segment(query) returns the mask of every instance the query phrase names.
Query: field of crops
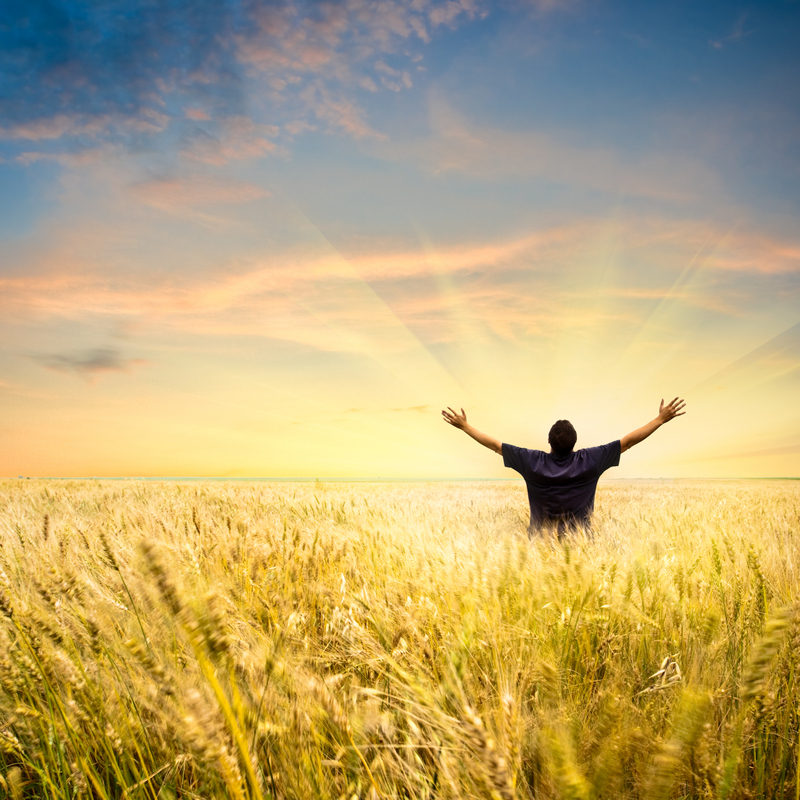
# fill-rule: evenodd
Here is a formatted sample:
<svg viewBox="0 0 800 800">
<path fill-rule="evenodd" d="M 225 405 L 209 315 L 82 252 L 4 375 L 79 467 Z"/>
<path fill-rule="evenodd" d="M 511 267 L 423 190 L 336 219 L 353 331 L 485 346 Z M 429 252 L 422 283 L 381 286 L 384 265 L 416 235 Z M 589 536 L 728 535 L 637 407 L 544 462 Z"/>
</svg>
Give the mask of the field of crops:
<svg viewBox="0 0 800 800">
<path fill-rule="evenodd" d="M 527 504 L 523 483 L 343 484 L 2 481 L 0 490 L 0 797 L 230 798 L 797 798 L 800 748 L 798 570 L 800 566 L 800 482 L 606 483 L 598 490 L 595 538 L 530 542 L 526 536 Z"/>
</svg>

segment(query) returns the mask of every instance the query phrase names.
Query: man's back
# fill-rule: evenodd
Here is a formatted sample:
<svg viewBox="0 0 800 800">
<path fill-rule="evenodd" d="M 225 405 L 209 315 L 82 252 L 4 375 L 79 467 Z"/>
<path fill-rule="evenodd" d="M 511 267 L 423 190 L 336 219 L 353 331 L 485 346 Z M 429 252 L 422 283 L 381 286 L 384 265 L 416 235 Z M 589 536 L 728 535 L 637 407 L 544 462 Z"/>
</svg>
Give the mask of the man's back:
<svg viewBox="0 0 800 800">
<path fill-rule="evenodd" d="M 569 527 L 589 524 L 598 480 L 605 470 L 619 464 L 620 455 L 648 437 L 661 426 L 684 413 L 685 402 L 677 397 L 667 405 L 661 400 L 658 414 L 654 419 L 623 437 L 606 445 L 574 451 L 577 435 L 569 420 L 558 420 L 551 428 L 548 436 L 551 452 L 531 450 L 501 443 L 499 439 L 481 432 L 469 424 L 463 407 L 460 414 L 451 408 L 442 411 L 442 416 L 447 423 L 463 431 L 480 444 L 503 457 L 505 465 L 518 471 L 526 481 L 531 511 L 530 532 L 543 526 L 557 525 L 559 536 Z"/>
<path fill-rule="evenodd" d="M 593 508 L 597 484 L 600 477 L 607 469 L 619 464 L 621 449 L 620 440 L 602 446 L 582 449 L 561 455 L 523 448 L 503 443 L 502 450 L 504 465 L 519 472 L 526 482 L 531 513 L 530 518 L 530 530 L 552 523 L 557 524 L 560 532 L 567 526 L 588 525 Z"/>
</svg>

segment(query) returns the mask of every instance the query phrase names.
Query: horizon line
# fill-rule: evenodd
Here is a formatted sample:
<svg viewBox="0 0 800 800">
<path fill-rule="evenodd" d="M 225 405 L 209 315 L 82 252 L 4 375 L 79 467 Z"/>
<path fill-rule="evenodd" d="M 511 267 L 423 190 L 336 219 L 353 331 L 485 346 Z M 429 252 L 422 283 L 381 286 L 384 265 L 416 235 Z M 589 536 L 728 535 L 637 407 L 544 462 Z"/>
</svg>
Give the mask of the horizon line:
<svg viewBox="0 0 800 800">
<path fill-rule="evenodd" d="M 121 481 L 164 481 L 259 482 L 314 483 L 332 483 L 366 482 L 381 483 L 402 482 L 406 483 L 455 482 L 512 482 L 521 480 L 520 476 L 504 478 L 472 477 L 468 478 L 400 477 L 267 477 L 252 476 L 242 477 L 216 476 L 20 476 L 15 477 L 9 476 L 0 476 L 0 480 L 15 481 L 26 480 Z M 765 481 L 791 481 L 800 480 L 800 476 L 718 476 L 712 477 L 690 476 L 676 477 L 643 477 L 633 478 L 615 477 L 601 478 L 601 482 L 660 481 L 736 481 L 740 480 Z"/>
</svg>

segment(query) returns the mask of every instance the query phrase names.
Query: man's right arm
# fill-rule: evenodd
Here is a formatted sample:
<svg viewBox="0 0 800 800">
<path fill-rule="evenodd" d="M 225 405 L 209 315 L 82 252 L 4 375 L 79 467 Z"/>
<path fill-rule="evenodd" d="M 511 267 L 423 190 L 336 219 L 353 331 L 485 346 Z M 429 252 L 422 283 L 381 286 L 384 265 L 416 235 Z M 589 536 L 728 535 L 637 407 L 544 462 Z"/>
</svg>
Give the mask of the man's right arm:
<svg viewBox="0 0 800 800">
<path fill-rule="evenodd" d="M 477 442 L 499 454 L 502 455 L 502 443 L 493 437 L 483 433 L 472 426 L 468 423 L 463 407 L 460 414 L 448 407 L 448 409 L 442 411 L 443 418 L 450 424 L 462 430 Z"/>
<path fill-rule="evenodd" d="M 686 405 L 684 401 L 677 397 L 666 406 L 662 398 L 658 416 L 647 424 L 623 437 L 620 441 L 622 453 L 645 439 L 661 426 L 675 417 L 686 413 L 682 410 Z"/>
</svg>

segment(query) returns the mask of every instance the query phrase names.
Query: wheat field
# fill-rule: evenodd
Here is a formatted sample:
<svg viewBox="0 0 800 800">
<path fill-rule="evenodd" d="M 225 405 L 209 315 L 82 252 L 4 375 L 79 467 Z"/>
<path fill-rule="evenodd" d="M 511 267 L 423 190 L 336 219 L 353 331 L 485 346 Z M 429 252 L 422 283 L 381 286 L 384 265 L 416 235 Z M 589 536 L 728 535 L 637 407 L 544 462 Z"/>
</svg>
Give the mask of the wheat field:
<svg viewBox="0 0 800 800">
<path fill-rule="evenodd" d="M 598 489 L 594 537 L 530 541 L 526 535 L 527 501 L 523 483 L 227 483 L 0 480 L 0 796 L 64 798 L 533 798 L 799 798 L 800 713 L 795 682 L 800 662 L 800 625 L 796 572 L 800 567 L 800 482 L 607 482 Z"/>
</svg>

